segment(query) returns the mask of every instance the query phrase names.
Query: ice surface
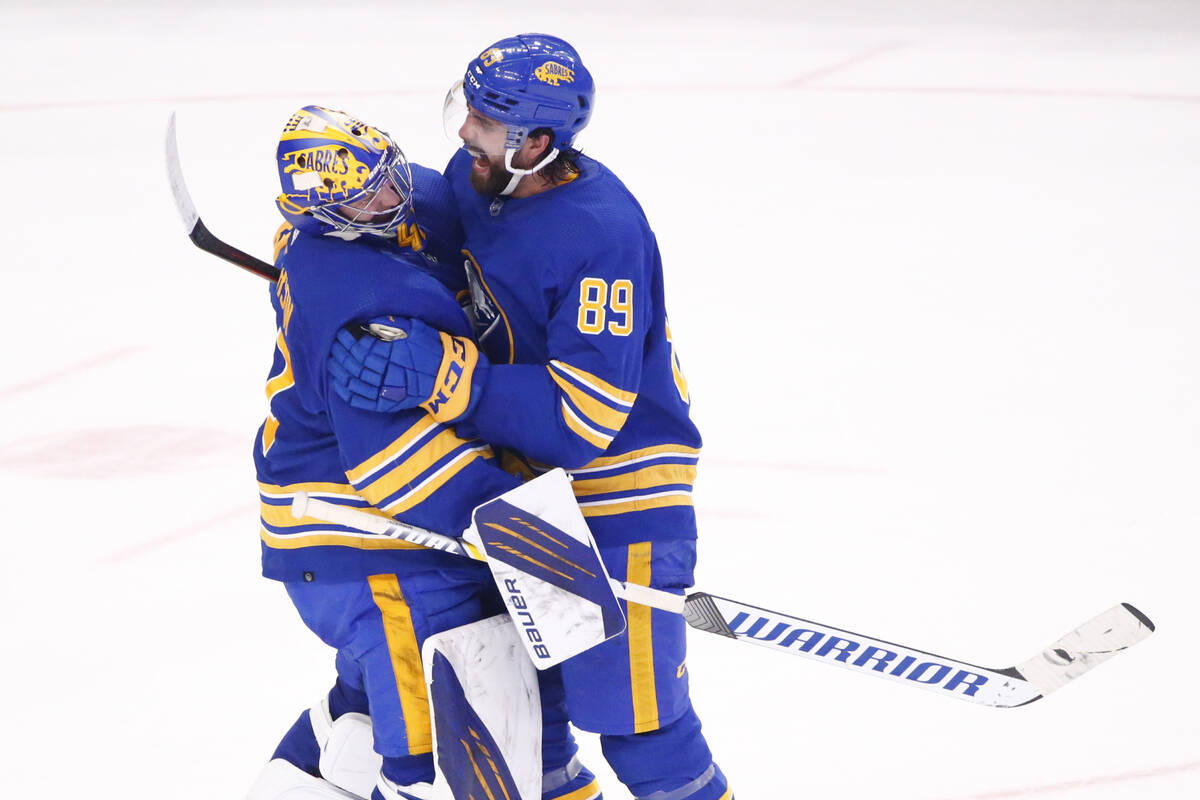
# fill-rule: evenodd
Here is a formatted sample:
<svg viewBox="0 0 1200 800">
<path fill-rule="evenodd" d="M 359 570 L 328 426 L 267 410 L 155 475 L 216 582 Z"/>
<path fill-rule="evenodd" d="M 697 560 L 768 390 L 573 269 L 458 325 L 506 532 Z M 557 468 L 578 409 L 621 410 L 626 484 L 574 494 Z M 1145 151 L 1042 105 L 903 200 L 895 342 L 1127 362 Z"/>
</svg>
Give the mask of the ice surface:
<svg viewBox="0 0 1200 800">
<path fill-rule="evenodd" d="M 664 251 L 672 325 L 706 442 L 696 497 L 703 531 L 698 585 L 727 596 L 991 667 L 1010 666 L 1113 603 L 1131 601 L 1159 625 L 1155 636 L 1045 700 L 1011 712 L 982 708 L 697 633 L 689 639 L 692 691 L 716 756 L 742 798 L 1170 800 L 1200 796 L 1196 563 L 1200 486 L 1200 8 L 1189 2 L 712 2 L 626 3 L 547 11 L 544 3 L 7 3 L 0 9 L 2 154 L 0 463 L 9 515 L 0 572 L 5 723 L 0 734 L 6 796 L 240 797 L 290 722 L 328 688 L 333 657 L 301 624 L 280 587 L 259 577 L 251 438 L 261 419 L 274 335 L 265 283 L 190 246 L 171 204 L 162 160 L 167 114 L 178 110 L 181 158 L 199 211 L 216 235 L 265 259 L 278 221 L 272 151 L 286 117 L 305 102 L 344 108 L 391 130 L 414 160 L 439 167 L 453 150 L 440 129 L 441 97 L 469 58 L 499 36 L 536 28 L 562 34 L 580 47 L 600 86 L 597 118 L 580 143 L 620 174 L 644 205 Z M 604 769 L 595 737 L 583 736 L 584 754 L 614 799 L 627 796 Z"/>
</svg>

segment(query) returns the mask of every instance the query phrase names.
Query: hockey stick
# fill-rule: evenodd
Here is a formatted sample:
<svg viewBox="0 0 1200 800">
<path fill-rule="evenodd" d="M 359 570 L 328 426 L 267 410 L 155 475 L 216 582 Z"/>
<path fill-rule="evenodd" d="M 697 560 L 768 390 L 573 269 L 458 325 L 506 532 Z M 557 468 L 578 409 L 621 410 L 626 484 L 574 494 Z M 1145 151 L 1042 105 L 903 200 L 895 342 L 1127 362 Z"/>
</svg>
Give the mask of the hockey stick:
<svg viewBox="0 0 1200 800">
<path fill-rule="evenodd" d="M 298 519 L 309 517 L 389 538 L 395 539 L 483 562 L 488 562 L 487 556 L 475 545 L 459 537 L 452 537 L 345 506 L 334 504 L 311 497 L 306 492 L 297 492 L 291 507 L 293 516 Z M 615 580 L 610 577 L 609 581 L 615 595 L 629 601 L 680 614 L 685 611 L 685 600 L 683 596 Z"/>
<path fill-rule="evenodd" d="M 682 614 L 690 627 L 931 690 L 986 706 L 1015 707 L 1034 702 L 1143 639 L 1155 629 L 1153 623 L 1132 605 L 1121 603 L 1076 628 L 1029 659 L 1013 667 L 990 669 L 702 592 L 696 592 L 683 597 L 610 579 L 615 594 L 628 601 Z M 478 547 L 458 537 L 451 537 L 344 506 L 336 505 L 297 493 L 292 506 L 293 516 L 314 518 L 486 562 L 487 558 Z"/>
<path fill-rule="evenodd" d="M 200 218 L 189 193 L 180 167 L 176 131 L 175 113 L 171 112 L 166 137 L 166 162 L 171 190 L 178 210 L 190 239 L 199 248 L 268 280 L 277 281 L 280 273 L 279 269 L 229 245 L 212 234 Z"/>
</svg>

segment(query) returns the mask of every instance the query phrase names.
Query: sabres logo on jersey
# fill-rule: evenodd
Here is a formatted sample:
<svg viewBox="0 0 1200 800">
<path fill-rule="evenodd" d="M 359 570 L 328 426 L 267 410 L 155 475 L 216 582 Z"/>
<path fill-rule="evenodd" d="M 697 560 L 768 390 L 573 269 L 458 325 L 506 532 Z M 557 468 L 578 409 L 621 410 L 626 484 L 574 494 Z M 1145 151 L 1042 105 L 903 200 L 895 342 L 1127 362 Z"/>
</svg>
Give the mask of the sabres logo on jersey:
<svg viewBox="0 0 1200 800">
<path fill-rule="evenodd" d="M 554 86 L 559 86 L 561 82 L 571 83 L 574 82 L 574 71 L 565 66 L 553 61 L 547 61 L 534 70 L 534 76 L 539 80 Z"/>
<path fill-rule="evenodd" d="M 467 251 L 463 251 L 465 256 L 464 266 L 468 288 L 469 303 L 462 303 L 471 322 L 476 341 L 494 363 L 512 363 L 513 352 L 512 333 L 505 315 L 488 288 L 482 277 L 482 272 L 474 258 Z"/>
</svg>

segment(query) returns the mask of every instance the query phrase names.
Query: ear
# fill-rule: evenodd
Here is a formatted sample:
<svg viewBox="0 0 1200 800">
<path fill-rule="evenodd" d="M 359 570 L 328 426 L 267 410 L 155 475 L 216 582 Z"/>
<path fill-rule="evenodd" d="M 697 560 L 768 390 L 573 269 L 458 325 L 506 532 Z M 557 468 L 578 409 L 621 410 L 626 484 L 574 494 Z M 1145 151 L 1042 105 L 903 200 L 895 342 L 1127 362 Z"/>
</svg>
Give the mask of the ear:
<svg viewBox="0 0 1200 800">
<path fill-rule="evenodd" d="M 544 133 L 537 135 L 527 137 L 522 146 L 520 153 L 523 162 L 530 165 L 535 164 L 539 161 L 550 151 L 552 137 L 548 134 Z"/>
</svg>

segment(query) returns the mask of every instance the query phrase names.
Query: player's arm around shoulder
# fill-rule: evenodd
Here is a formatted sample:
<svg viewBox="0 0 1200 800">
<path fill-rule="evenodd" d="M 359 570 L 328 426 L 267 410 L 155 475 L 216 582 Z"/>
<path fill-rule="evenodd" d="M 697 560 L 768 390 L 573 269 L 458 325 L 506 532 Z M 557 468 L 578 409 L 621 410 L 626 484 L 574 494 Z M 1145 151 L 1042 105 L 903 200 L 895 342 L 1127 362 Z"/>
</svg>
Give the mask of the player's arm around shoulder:
<svg viewBox="0 0 1200 800">
<path fill-rule="evenodd" d="M 419 408 L 385 414 L 354 407 L 329 389 L 326 403 L 343 470 L 356 493 L 383 514 L 437 530 L 458 530 L 466 527 L 471 508 L 512 488 L 518 481 L 498 468 L 492 448 L 482 441 L 460 435 L 453 426 L 439 422 Z"/>
</svg>

